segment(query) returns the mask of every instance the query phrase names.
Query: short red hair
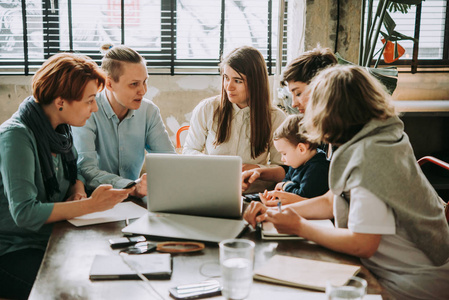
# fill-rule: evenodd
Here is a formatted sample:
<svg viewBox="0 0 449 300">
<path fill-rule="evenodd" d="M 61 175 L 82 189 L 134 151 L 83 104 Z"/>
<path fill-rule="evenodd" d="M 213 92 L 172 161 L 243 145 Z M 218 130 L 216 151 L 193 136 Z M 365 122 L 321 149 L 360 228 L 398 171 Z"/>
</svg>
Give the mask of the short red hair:
<svg viewBox="0 0 449 300">
<path fill-rule="evenodd" d="M 44 105 L 48 105 L 55 99 L 59 97 L 68 101 L 79 101 L 82 97 L 86 86 L 89 81 L 95 80 L 99 91 L 104 88 L 105 82 L 105 74 L 92 59 L 86 56 L 69 53 L 60 53 L 49 58 L 34 75 L 32 81 L 32 85 L 33 95 L 36 101 Z"/>
</svg>

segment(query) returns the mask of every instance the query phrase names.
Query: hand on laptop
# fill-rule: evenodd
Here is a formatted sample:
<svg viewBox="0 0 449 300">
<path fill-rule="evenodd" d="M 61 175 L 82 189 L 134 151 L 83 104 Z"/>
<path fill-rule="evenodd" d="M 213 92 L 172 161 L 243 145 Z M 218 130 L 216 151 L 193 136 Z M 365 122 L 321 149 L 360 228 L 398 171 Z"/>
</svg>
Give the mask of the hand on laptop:
<svg viewBox="0 0 449 300">
<path fill-rule="evenodd" d="M 146 196 L 147 194 L 147 178 L 146 180 L 147 175 L 145 172 L 137 181 L 136 179 L 137 185 L 136 183 L 134 191 L 130 193 L 130 195 L 136 197 L 141 198 Z"/>
</svg>

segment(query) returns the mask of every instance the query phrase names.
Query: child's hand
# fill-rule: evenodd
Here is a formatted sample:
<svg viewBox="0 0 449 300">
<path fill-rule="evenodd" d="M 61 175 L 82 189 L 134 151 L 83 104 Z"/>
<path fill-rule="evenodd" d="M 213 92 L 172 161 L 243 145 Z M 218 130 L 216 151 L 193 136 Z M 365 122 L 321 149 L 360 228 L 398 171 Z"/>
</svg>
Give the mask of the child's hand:
<svg viewBox="0 0 449 300">
<path fill-rule="evenodd" d="M 270 191 L 265 190 L 264 193 L 259 193 L 259 197 L 262 203 L 268 207 L 276 206 L 279 200 L 274 196 L 272 194 L 273 191 L 268 192 Z"/>
<path fill-rule="evenodd" d="M 280 182 L 276 184 L 275 189 L 275 190 L 280 191 L 284 190 L 283 189 L 283 185 L 286 183 L 284 182 Z"/>
<path fill-rule="evenodd" d="M 267 192 L 263 194 L 264 197 L 267 202 L 265 203 L 262 197 L 260 197 L 262 202 L 267 206 L 276 206 L 279 201 L 281 201 L 282 205 L 285 205 L 294 203 L 309 199 L 295 194 L 283 191 L 278 191 L 274 190 L 274 191 Z"/>
</svg>

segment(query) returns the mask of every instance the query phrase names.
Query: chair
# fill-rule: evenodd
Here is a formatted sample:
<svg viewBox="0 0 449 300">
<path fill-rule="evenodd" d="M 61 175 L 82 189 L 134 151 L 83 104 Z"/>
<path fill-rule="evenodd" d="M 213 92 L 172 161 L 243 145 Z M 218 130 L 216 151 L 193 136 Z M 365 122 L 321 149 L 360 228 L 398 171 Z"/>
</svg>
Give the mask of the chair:
<svg viewBox="0 0 449 300">
<path fill-rule="evenodd" d="M 449 163 L 446 162 L 434 157 L 430 156 L 425 156 L 418 160 L 418 164 L 421 166 L 429 162 L 440 167 L 444 169 L 449 170 Z M 444 203 L 445 207 L 445 215 L 448 222 L 449 224 L 449 205 L 446 203 Z"/>
<path fill-rule="evenodd" d="M 189 129 L 190 126 L 188 125 L 184 126 L 183 126 L 178 129 L 176 135 L 176 150 L 180 155 L 182 152 L 182 147 L 180 138 L 180 134 L 184 131 Z"/>
</svg>

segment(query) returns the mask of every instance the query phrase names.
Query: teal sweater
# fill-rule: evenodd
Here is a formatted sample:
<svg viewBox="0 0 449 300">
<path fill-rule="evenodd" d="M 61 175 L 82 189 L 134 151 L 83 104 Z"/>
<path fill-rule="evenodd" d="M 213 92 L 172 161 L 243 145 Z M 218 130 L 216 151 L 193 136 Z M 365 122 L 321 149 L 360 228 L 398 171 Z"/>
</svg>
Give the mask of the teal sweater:
<svg viewBox="0 0 449 300">
<path fill-rule="evenodd" d="M 17 113 L 0 126 L 0 255 L 10 252 L 28 248 L 37 248 L 45 250 L 46 244 L 51 233 L 52 225 L 44 224 L 53 210 L 54 202 L 64 201 L 70 183 L 64 178 L 62 163 L 60 154 L 53 158 L 56 176 L 60 186 L 60 193 L 56 193 L 49 199 L 46 194 L 37 153 L 36 140 L 31 130 L 22 123 Z"/>
<path fill-rule="evenodd" d="M 411 146 L 408 137 L 403 130 L 403 122 L 397 117 L 393 117 L 386 120 L 372 120 L 349 141 L 338 148 L 331 161 L 329 178 L 331 191 L 336 195 L 335 216 L 339 227 L 347 228 L 348 216 L 348 207 L 344 201 L 350 201 L 349 197 L 351 189 L 358 187 L 362 187 L 368 190 L 391 207 L 395 215 L 397 226 L 405 228 L 412 241 L 424 252 L 435 265 L 441 265 L 449 258 L 449 230 L 438 195 L 428 181 L 417 163 Z"/>
</svg>

